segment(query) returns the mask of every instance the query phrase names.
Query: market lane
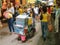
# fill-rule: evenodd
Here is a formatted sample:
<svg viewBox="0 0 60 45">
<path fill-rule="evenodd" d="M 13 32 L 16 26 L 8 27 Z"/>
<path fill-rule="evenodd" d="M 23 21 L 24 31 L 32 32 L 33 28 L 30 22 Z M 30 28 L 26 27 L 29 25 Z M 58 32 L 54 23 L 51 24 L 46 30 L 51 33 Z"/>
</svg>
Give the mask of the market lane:
<svg viewBox="0 0 60 45">
<path fill-rule="evenodd" d="M 0 37 L 0 45 L 37 45 L 40 38 L 42 34 L 41 32 L 41 28 L 40 24 L 41 26 L 40 22 L 35 21 L 36 23 L 35 22 L 36 26 L 36 31 L 35 36 L 24 43 L 22 43 L 22 42 L 17 40 L 16 37 L 17 39 L 17 35 L 15 34 L 9 35 L 5 36 L 7 35 Z M 8 27 L 4 27 L 6 28 L 3 28 L 0 32 L 5 32 L 3 31 L 8 32 L 9 32 L 9 31 Z M 43 43 L 41 39 L 40 44 L 43 45 L 41 44 Z"/>
</svg>

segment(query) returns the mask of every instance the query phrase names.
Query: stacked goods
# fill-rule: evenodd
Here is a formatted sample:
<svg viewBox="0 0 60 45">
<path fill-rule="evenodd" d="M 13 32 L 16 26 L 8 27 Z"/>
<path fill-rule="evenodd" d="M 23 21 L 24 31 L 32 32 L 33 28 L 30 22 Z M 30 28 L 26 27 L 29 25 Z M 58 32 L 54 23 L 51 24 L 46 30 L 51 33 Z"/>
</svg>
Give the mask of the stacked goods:
<svg viewBox="0 0 60 45">
<path fill-rule="evenodd" d="M 25 15 L 20 15 L 16 17 L 16 24 L 23 25 L 23 26 L 27 24 L 27 17 L 29 16 Z"/>
<path fill-rule="evenodd" d="M 27 17 L 29 16 L 25 15 L 20 15 L 16 17 L 16 25 L 14 26 L 15 28 L 15 32 L 19 34 L 24 35 L 24 26 L 25 28 L 27 21 Z"/>
</svg>

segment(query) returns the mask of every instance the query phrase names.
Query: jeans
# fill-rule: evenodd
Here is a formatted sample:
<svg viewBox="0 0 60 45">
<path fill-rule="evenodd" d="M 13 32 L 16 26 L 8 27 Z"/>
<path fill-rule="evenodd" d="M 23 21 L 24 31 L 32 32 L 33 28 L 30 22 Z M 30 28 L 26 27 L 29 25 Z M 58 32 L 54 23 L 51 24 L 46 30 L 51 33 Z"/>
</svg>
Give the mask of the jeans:
<svg viewBox="0 0 60 45">
<path fill-rule="evenodd" d="M 41 22 L 42 34 L 43 37 L 46 38 L 48 29 L 48 23 L 46 22 Z"/>
<path fill-rule="evenodd" d="M 9 19 L 8 20 L 8 24 L 10 32 L 12 32 L 13 31 L 14 33 L 14 29 L 13 22 L 13 18 Z"/>
</svg>

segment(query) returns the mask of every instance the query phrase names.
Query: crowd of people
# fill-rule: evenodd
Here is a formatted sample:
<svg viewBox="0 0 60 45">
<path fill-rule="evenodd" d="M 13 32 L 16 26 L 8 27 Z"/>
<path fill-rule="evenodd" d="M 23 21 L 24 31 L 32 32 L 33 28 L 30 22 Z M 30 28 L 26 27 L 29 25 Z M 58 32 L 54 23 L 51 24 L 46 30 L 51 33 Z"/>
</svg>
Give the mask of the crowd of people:
<svg viewBox="0 0 60 45">
<path fill-rule="evenodd" d="M 37 21 L 40 21 L 41 20 L 42 36 L 45 41 L 47 36 L 47 31 L 48 31 L 48 23 L 51 24 L 51 19 L 55 19 L 55 16 L 53 16 L 51 17 L 52 14 L 54 14 L 55 15 L 55 12 L 54 11 L 56 10 L 54 9 L 55 6 L 48 6 L 46 4 L 40 5 L 40 4 L 28 4 L 29 5 L 23 6 L 23 5 L 20 5 L 17 7 L 16 6 L 13 6 L 13 3 L 12 2 L 10 2 L 7 4 L 7 7 L 6 10 L 2 13 L 3 16 L 5 17 L 4 15 L 6 15 L 6 14 L 4 14 L 4 12 L 9 12 L 10 14 L 12 14 L 11 18 L 7 19 L 8 25 L 9 26 L 9 29 L 11 33 L 12 31 L 15 32 L 14 29 L 13 23 L 15 21 L 15 18 L 16 16 L 25 14 L 37 20 Z M 54 13 L 53 12 L 54 12 Z M 53 18 L 54 17 L 54 18 Z"/>
</svg>

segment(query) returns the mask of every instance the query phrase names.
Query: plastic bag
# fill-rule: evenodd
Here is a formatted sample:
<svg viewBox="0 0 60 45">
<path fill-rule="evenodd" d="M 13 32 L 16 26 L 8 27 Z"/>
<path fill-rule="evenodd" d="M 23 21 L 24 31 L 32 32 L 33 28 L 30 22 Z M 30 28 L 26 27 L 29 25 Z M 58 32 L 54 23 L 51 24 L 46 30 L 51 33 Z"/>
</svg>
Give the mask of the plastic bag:
<svg viewBox="0 0 60 45">
<path fill-rule="evenodd" d="M 49 32 L 52 32 L 53 30 L 53 25 L 52 24 L 48 24 L 48 28 Z"/>
<path fill-rule="evenodd" d="M 6 19 L 8 19 L 12 18 L 12 14 L 8 12 L 4 12 L 3 15 Z"/>
</svg>

